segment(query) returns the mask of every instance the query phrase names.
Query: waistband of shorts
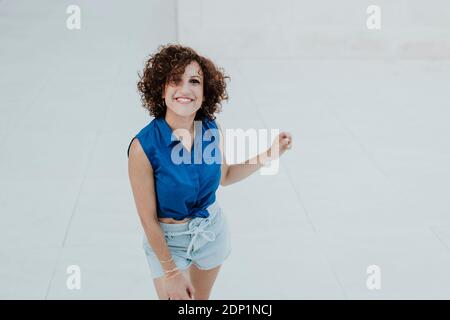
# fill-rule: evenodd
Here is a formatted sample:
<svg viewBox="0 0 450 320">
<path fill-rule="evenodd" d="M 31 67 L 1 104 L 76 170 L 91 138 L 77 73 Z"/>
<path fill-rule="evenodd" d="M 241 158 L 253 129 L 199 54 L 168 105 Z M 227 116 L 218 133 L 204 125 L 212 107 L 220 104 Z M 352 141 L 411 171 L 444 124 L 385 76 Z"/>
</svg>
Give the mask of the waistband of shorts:
<svg viewBox="0 0 450 320">
<path fill-rule="evenodd" d="M 206 218 L 200 217 L 196 217 L 187 221 L 183 223 L 176 223 L 172 224 L 160 222 L 159 223 L 161 227 L 164 231 L 175 232 L 181 232 L 189 230 L 189 225 L 194 224 L 203 219 L 214 221 L 221 209 L 219 202 L 218 203 L 217 198 L 214 203 L 209 206 L 205 209 L 209 212 L 209 216 Z"/>
</svg>

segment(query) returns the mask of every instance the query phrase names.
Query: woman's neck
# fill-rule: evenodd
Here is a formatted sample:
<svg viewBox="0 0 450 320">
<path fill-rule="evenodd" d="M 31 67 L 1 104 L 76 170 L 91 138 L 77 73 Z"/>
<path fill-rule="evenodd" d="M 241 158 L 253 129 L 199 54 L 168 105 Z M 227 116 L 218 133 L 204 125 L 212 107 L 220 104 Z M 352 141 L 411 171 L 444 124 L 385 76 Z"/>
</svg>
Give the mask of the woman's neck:
<svg viewBox="0 0 450 320">
<path fill-rule="evenodd" d="M 183 129 L 192 134 L 194 133 L 194 125 L 195 113 L 191 115 L 187 116 L 180 116 L 173 112 L 171 112 L 168 108 L 165 115 L 165 119 L 168 124 L 172 129 L 174 132 L 179 129 Z"/>
</svg>

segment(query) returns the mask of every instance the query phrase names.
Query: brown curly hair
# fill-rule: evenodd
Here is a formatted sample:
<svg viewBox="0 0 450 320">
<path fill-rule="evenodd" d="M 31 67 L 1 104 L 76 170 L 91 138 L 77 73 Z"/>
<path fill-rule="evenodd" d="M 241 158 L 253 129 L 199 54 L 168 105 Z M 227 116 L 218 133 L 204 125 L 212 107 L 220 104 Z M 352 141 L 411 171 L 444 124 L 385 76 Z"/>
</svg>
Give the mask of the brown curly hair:
<svg viewBox="0 0 450 320">
<path fill-rule="evenodd" d="M 228 99 L 225 79 L 230 79 L 230 77 L 224 75 L 224 70 L 215 66 L 211 60 L 196 53 L 192 48 L 176 44 L 159 45 L 157 52 L 151 56 L 146 63 L 142 75 L 138 73 L 139 79 L 137 86 L 139 92 L 143 107 L 148 110 L 150 115 L 156 117 L 165 116 L 166 110 L 166 106 L 162 97 L 164 89 L 167 83 L 174 81 L 178 83 L 187 65 L 194 61 L 200 65 L 203 75 L 204 80 L 203 90 L 205 98 L 200 108 L 196 113 L 195 120 L 202 120 L 206 118 L 210 120 L 215 120 L 214 113 L 220 112 L 222 107 L 221 102 Z"/>
</svg>

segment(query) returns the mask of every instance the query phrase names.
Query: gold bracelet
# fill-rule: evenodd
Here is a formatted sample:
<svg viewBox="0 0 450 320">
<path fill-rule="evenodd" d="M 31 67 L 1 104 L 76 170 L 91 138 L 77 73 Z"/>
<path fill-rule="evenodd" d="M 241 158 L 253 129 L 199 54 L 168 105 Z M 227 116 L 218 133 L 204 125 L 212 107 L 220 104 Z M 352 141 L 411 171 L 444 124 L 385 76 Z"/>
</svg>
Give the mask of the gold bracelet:
<svg viewBox="0 0 450 320">
<path fill-rule="evenodd" d="M 165 270 L 163 271 L 167 274 L 170 273 L 174 271 L 178 270 L 178 267 L 176 267 L 172 269 L 167 271 Z"/>
<path fill-rule="evenodd" d="M 160 260 L 160 263 L 165 263 L 169 262 L 173 260 L 173 255 L 170 259 L 163 261 L 164 260 Z"/>
<path fill-rule="evenodd" d="M 167 280 L 173 278 L 181 272 L 177 271 L 174 275 L 167 277 L 166 275 L 165 279 Z"/>
</svg>

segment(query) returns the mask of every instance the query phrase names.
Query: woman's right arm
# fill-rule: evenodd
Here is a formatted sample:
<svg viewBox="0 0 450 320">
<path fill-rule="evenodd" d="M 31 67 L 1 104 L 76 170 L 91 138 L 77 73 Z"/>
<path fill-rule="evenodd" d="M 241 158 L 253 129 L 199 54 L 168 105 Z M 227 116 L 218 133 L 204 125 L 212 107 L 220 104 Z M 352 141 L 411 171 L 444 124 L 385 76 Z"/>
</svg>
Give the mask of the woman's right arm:
<svg viewBox="0 0 450 320">
<path fill-rule="evenodd" d="M 155 253 L 159 261 L 171 260 L 171 254 L 164 236 L 164 234 L 157 217 L 153 170 L 151 165 L 137 137 L 132 142 L 129 149 L 128 172 L 132 191 L 139 217 L 149 244 Z M 166 274 L 165 283 L 167 293 L 170 299 L 189 299 L 193 294 L 193 288 L 190 282 L 184 276 L 180 271 L 176 276 L 174 272 Z M 162 268 L 167 271 L 177 268 L 173 260 L 166 263 L 161 263 Z"/>
</svg>

